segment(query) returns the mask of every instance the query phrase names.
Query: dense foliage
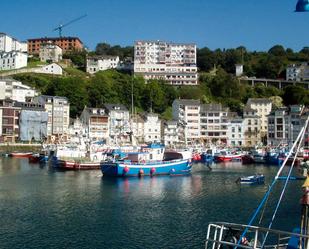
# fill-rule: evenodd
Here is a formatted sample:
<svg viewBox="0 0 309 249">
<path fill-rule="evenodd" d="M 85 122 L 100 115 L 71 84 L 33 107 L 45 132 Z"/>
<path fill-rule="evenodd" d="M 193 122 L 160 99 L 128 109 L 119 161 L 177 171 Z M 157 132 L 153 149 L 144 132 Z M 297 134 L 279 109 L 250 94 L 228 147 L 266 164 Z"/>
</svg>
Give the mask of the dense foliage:
<svg viewBox="0 0 309 249">
<path fill-rule="evenodd" d="M 291 49 L 286 49 L 280 45 L 275 45 L 266 52 L 250 52 L 244 47 L 222 50 L 218 49 L 213 51 L 206 47 L 197 50 L 197 62 L 200 77 L 198 86 L 171 86 L 162 81 L 153 80 L 146 83 L 143 78 L 133 76 L 129 74 L 110 70 L 96 73 L 92 78 L 84 72 L 75 68 L 65 68 L 66 76 L 58 77 L 34 74 L 23 74 L 15 75 L 15 78 L 39 90 L 43 94 L 65 96 L 69 99 L 71 106 L 71 118 L 80 114 L 84 106 L 99 107 L 104 103 L 121 103 L 125 105 L 131 110 L 132 106 L 131 96 L 133 88 L 133 102 L 134 110 L 139 112 L 146 111 L 152 111 L 161 114 L 162 118 L 170 119 L 172 114 L 171 109 L 172 102 L 177 98 L 198 99 L 203 103 L 217 102 L 229 107 L 233 111 L 240 113 L 248 98 L 264 97 L 272 99 L 276 106 L 295 104 L 309 104 L 309 91 L 299 86 L 289 86 L 282 90 L 272 87 L 266 87 L 262 84 L 253 87 L 241 82 L 234 75 L 236 63 L 244 63 L 244 70 L 246 75 L 264 78 L 284 78 L 286 66 L 292 63 L 305 62 L 309 61 L 309 47 L 305 47 L 300 52 L 295 52 Z M 117 55 L 122 59 L 133 56 L 133 47 L 112 46 L 106 43 L 99 43 L 96 47 L 95 52 L 77 51 L 65 54 L 64 58 L 71 59 L 76 68 L 84 68 L 86 55 L 92 54 L 103 55 Z"/>
</svg>

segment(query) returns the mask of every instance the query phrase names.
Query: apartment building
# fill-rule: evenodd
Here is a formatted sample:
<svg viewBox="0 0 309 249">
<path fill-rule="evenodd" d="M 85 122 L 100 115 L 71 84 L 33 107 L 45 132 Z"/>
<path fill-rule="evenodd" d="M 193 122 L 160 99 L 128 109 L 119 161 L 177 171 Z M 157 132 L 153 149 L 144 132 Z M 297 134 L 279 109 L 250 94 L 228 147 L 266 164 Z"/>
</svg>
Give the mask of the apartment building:
<svg viewBox="0 0 309 249">
<path fill-rule="evenodd" d="M 303 62 L 305 63 L 295 64 L 293 64 L 289 65 L 286 69 L 286 80 L 297 81 L 308 81 L 309 79 L 309 66 L 307 62 Z"/>
<path fill-rule="evenodd" d="M 12 79 L 0 79 L 0 99 L 11 99 L 15 101 L 24 102 L 28 102 L 34 97 L 38 95 L 38 92 L 30 87 L 26 85 L 22 84 L 22 82 Z"/>
<path fill-rule="evenodd" d="M 111 139 L 116 143 L 122 141 L 120 142 L 125 142 L 129 141 L 130 137 L 130 132 L 131 132 L 129 112 L 127 108 L 124 105 L 120 104 L 104 104 L 104 106 L 109 117 L 109 134 Z"/>
<path fill-rule="evenodd" d="M 243 118 L 239 117 L 234 117 L 230 119 L 228 126 L 227 137 L 228 137 L 227 144 L 229 146 L 243 146 L 244 144 L 244 122 Z"/>
<path fill-rule="evenodd" d="M 200 136 L 204 143 L 213 144 L 217 143 L 222 144 L 227 144 L 228 136 L 228 126 L 229 118 L 228 120 L 229 109 L 224 107 L 220 104 L 212 103 L 214 104 L 207 104 L 201 105 L 200 112 Z"/>
<path fill-rule="evenodd" d="M 132 134 L 135 140 L 136 140 L 141 143 L 144 143 L 144 119 L 140 116 L 142 115 L 137 114 L 133 114 L 131 117 L 131 128 Z"/>
<path fill-rule="evenodd" d="M 244 135 L 244 146 L 248 147 L 252 147 L 257 145 L 261 145 L 261 137 L 259 127 L 260 129 L 260 124 L 261 118 L 257 115 L 257 111 L 247 106 L 246 106 L 243 111 L 243 115 Z"/>
<path fill-rule="evenodd" d="M 19 133 L 19 117 L 21 109 L 21 107 L 15 106 L 15 101 L 8 99 L 0 99 L 0 142 L 16 142 L 18 141 Z"/>
<path fill-rule="evenodd" d="M 11 37 L 4 33 L 0 33 L 0 52 L 10 52 L 12 51 L 27 52 L 27 43 L 25 42 L 20 42 L 14 38 Z"/>
<path fill-rule="evenodd" d="M 87 57 L 86 62 L 86 72 L 93 74 L 99 71 L 103 71 L 105 70 L 117 68 L 119 64 L 119 57 L 117 56 L 110 56 L 104 55 L 106 56 L 91 56 Z"/>
<path fill-rule="evenodd" d="M 134 74 L 143 76 L 146 80 L 155 79 L 161 79 L 166 81 L 172 85 L 198 85 L 198 78 L 196 62 L 196 44 L 173 43 L 160 41 L 136 41 L 134 47 Z"/>
<path fill-rule="evenodd" d="M 34 98 L 34 102 L 44 105 L 46 110 L 48 114 L 47 133 L 47 137 L 48 141 L 53 142 L 58 142 L 56 141 L 62 142 L 67 141 L 68 137 L 69 118 L 70 108 L 70 104 L 67 97 L 42 95 Z"/>
<path fill-rule="evenodd" d="M 179 136 L 178 138 L 179 131 L 179 127 L 177 121 L 166 121 L 162 123 L 162 141 L 166 147 L 172 148 L 178 145 L 179 141 Z"/>
<path fill-rule="evenodd" d="M 161 142 L 161 122 L 159 118 L 158 114 L 152 113 L 147 113 L 143 115 L 144 121 L 144 142 L 147 143 L 157 142 Z"/>
<path fill-rule="evenodd" d="M 85 107 L 81 115 L 80 119 L 84 127 L 85 126 L 86 127 L 88 136 L 91 141 L 95 141 L 106 140 L 109 138 L 109 118 L 104 108 L 91 108 Z"/>
<path fill-rule="evenodd" d="M 47 44 L 54 44 L 60 47 L 61 48 L 63 53 L 76 50 L 82 50 L 83 48 L 83 44 L 81 40 L 77 37 L 47 37 L 43 38 L 40 38 L 28 39 L 28 53 L 32 55 L 39 55 L 41 46 Z"/>
<path fill-rule="evenodd" d="M 259 120 L 260 125 L 259 129 L 261 138 L 263 143 L 266 145 L 267 136 L 268 126 L 268 117 L 267 117 L 270 113 L 272 109 L 272 102 L 270 99 L 264 98 L 249 98 L 246 105 L 250 108 L 256 110 L 257 115 L 260 117 L 260 122 Z"/>
<path fill-rule="evenodd" d="M 305 123 L 307 116 L 308 118 L 308 113 L 304 106 L 300 105 L 293 105 L 289 107 L 282 107 L 274 110 L 269 114 L 268 119 L 269 124 L 268 137 L 268 144 L 273 146 L 284 145 L 292 145 L 296 139 L 301 130 Z M 309 138 L 308 137 L 308 129 L 305 137 Z"/>
<path fill-rule="evenodd" d="M 200 141 L 201 134 L 200 131 L 200 101 L 191 99 L 174 99 L 172 106 L 172 110 L 173 120 L 177 121 L 184 129 L 179 129 L 179 139 L 181 143 L 182 141 L 187 144 L 193 144 Z"/>
<path fill-rule="evenodd" d="M 12 70 L 21 68 L 27 66 L 27 61 L 28 57 L 27 54 L 19 51 L 12 51 L 8 52 L 0 52 L 0 70 Z"/>
<path fill-rule="evenodd" d="M 45 62 L 60 62 L 58 61 L 62 60 L 62 49 L 58 45 L 50 43 L 45 43 L 47 44 L 41 44 L 39 51 L 39 55 L 40 61 Z"/>
</svg>

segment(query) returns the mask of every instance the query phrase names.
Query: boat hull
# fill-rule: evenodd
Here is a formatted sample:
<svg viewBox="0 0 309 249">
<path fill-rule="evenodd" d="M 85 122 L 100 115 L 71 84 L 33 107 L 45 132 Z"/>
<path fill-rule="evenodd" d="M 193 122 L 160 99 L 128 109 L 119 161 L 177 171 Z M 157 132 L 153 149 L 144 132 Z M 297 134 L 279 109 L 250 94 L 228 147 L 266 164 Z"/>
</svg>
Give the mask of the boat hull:
<svg viewBox="0 0 309 249">
<path fill-rule="evenodd" d="M 148 163 L 140 164 L 142 163 L 120 162 L 105 162 L 101 164 L 101 170 L 104 176 L 116 176 L 120 177 L 133 176 L 143 176 L 166 175 L 183 175 L 191 173 L 191 163 L 187 160 L 174 160 L 172 161 L 160 162 L 152 163 Z"/>
<path fill-rule="evenodd" d="M 100 162 L 82 162 L 67 160 L 56 160 L 58 161 L 54 162 L 54 167 L 65 170 L 87 170 L 100 169 Z"/>
<path fill-rule="evenodd" d="M 27 153 L 29 152 L 24 153 L 20 152 L 13 152 L 8 155 L 12 157 L 23 158 L 27 158 L 31 157 L 33 153 L 31 152 Z"/>
<path fill-rule="evenodd" d="M 255 175 L 257 176 L 242 177 L 238 179 L 238 182 L 241 184 L 263 184 L 265 180 L 265 179 L 264 175 Z"/>
<path fill-rule="evenodd" d="M 216 156 L 215 159 L 216 162 L 226 162 L 237 161 L 241 161 L 241 155 L 233 155 L 229 156 Z"/>
</svg>

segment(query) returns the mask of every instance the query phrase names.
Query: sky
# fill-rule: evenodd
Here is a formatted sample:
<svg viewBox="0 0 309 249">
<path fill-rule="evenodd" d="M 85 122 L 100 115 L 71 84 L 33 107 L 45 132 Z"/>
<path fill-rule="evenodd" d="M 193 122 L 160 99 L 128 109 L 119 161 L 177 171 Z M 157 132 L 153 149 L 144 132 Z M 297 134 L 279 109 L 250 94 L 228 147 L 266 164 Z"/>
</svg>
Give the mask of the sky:
<svg viewBox="0 0 309 249">
<path fill-rule="evenodd" d="M 48 37 L 58 37 L 58 32 L 52 30 L 60 24 L 64 24 L 87 13 L 87 16 L 63 28 L 63 36 L 78 36 L 89 49 L 94 50 L 98 43 L 105 42 L 112 45 L 133 46 L 136 40 L 157 40 L 188 43 L 196 43 L 198 48 L 207 47 L 213 50 L 218 48 L 222 49 L 235 48 L 243 45 L 250 51 L 267 51 L 273 46 L 279 44 L 297 51 L 308 45 L 309 31 L 308 27 L 309 13 L 298 13 L 294 12 L 297 0 L 84 0 L 42 0 L 0 0 L 1 11 L 0 32 L 4 32 L 18 40 L 26 40 L 31 38 Z"/>
</svg>

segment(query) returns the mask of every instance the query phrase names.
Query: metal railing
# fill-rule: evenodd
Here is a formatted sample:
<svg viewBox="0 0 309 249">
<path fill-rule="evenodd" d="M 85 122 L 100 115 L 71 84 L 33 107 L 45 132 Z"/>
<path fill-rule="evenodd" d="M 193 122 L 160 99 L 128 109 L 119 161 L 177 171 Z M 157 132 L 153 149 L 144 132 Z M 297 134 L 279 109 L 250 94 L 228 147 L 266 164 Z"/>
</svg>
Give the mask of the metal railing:
<svg viewBox="0 0 309 249">
<path fill-rule="evenodd" d="M 309 236 L 293 232 L 289 232 L 255 226 L 251 226 L 240 224 L 231 223 L 223 222 L 218 222 L 214 223 L 209 223 L 208 228 L 205 245 L 205 249 L 212 248 L 210 249 L 239 248 L 252 248 L 257 249 L 262 247 L 261 243 L 262 243 L 265 237 L 266 233 L 268 233 L 268 239 L 262 248 L 274 248 L 276 249 L 287 248 L 290 241 L 294 240 L 294 247 L 290 248 L 308 248 L 309 244 Z M 241 233 L 246 229 L 248 229 L 245 237 L 241 238 Z"/>
</svg>

